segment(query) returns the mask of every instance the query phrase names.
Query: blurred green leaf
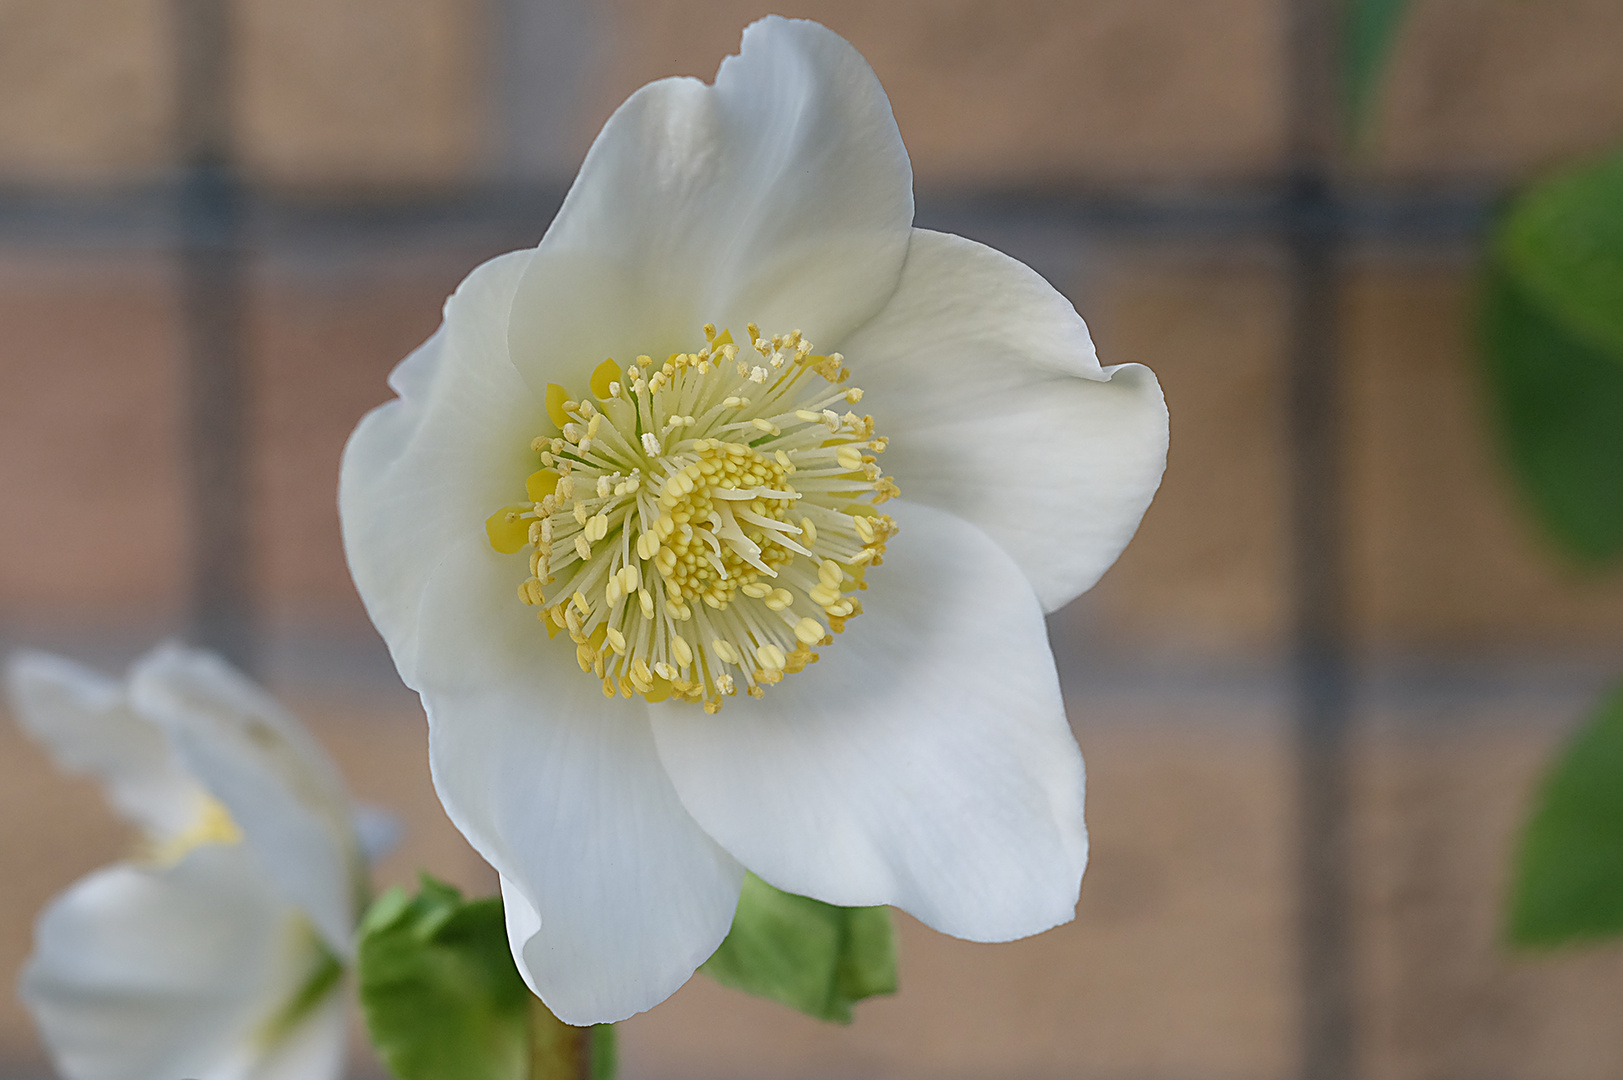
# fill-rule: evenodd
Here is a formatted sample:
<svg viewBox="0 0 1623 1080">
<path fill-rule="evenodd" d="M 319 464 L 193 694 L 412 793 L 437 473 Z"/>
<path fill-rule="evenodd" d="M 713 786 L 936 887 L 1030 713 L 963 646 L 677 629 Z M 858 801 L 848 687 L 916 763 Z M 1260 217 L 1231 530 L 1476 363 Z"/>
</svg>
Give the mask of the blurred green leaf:
<svg viewBox="0 0 1623 1080">
<path fill-rule="evenodd" d="M 1494 256 L 1532 300 L 1566 328 L 1571 335 L 1623 364 L 1623 156 L 1622 152 L 1602 162 L 1566 173 L 1529 190 L 1510 207 L 1499 232 Z"/>
<path fill-rule="evenodd" d="M 895 992 L 897 983 L 894 933 L 889 910 L 884 907 L 844 908 L 777 890 L 753 875 L 747 875 L 731 931 L 718 950 L 701 969 L 722 984 L 779 1002 L 823 1020 L 849 1024 L 852 1004 L 866 997 Z"/>
<path fill-rule="evenodd" d="M 519 975 L 509 950 L 499 896 L 466 902 L 455 888 L 424 875 L 418 895 L 410 898 L 399 886 L 380 897 L 363 920 L 358 956 L 360 1002 L 373 1043 L 388 1067 L 401 1080 L 527 1080 L 530 1069 L 530 993 Z"/>
<path fill-rule="evenodd" d="M 1502 266 L 1490 266 L 1484 285 L 1482 327 L 1487 383 L 1503 441 L 1514 472 L 1533 509 L 1550 534 L 1578 559 L 1599 563 L 1623 553 L 1623 362 L 1579 337 L 1527 294 Z"/>
<path fill-rule="evenodd" d="M 1343 51 L 1344 102 L 1348 128 L 1355 133 L 1363 131 L 1372 117 L 1380 86 L 1408 7 L 1407 0 L 1349 0 L 1345 12 Z"/>
<path fill-rule="evenodd" d="M 1615 691 L 1568 745 L 1537 793 L 1535 808 L 1522 838 L 1511 904 L 1509 934 L 1514 942 L 1542 947 L 1623 934 L 1623 691 Z"/>
</svg>

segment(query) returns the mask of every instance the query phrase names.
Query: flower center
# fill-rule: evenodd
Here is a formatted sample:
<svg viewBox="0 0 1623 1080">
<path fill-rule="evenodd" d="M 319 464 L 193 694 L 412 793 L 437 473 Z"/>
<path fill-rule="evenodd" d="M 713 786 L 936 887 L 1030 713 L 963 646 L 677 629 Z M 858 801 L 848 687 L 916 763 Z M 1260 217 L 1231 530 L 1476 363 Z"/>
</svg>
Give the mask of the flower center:
<svg viewBox="0 0 1623 1080">
<path fill-rule="evenodd" d="M 751 362 L 744 362 L 729 333 L 705 326 L 706 346 L 656 364 L 644 355 L 623 370 L 610 358 L 591 375 L 593 397 L 576 399 L 556 383 L 548 387 L 547 412 L 562 434 L 532 441 L 541 466 L 525 483 L 528 502 L 501 508 L 486 522 L 491 544 L 502 553 L 529 552 L 530 576 L 519 585 L 519 599 L 539 610 L 551 636 L 568 631 L 581 669 L 601 680 L 604 694 L 700 702 L 712 713 L 741 686 L 752 696 L 818 659 L 811 647 L 825 645 L 858 613 L 867 565 L 878 565 L 897 524 L 873 508 L 900 492 L 875 464 L 887 441 L 874 435 L 873 418 L 835 410 L 862 399 L 839 354 L 817 355 L 799 331 L 765 338 L 750 324 Z"/>
<path fill-rule="evenodd" d="M 208 844 L 231 844 L 242 840 L 242 832 L 224 805 L 210 796 L 206 796 L 192 822 L 184 830 L 171 836 L 148 842 L 143 853 L 154 863 L 165 866 L 176 864 L 193 850 Z"/>
</svg>

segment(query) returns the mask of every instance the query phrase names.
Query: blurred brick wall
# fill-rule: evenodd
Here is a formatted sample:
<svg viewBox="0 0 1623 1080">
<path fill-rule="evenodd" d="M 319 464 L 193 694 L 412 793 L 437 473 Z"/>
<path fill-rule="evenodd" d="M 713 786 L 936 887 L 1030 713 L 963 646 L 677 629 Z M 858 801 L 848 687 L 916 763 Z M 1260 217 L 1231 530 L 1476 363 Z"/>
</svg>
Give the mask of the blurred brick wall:
<svg viewBox="0 0 1623 1080">
<path fill-rule="evenodd" d="M 904 991 L 835 1032 L 700 981 L 626 1028 L 627 1077 L 990 1076 L 1242 1080 L 1288 1076 L 1295 1051 L 1288 700 L 1276 666 L 1290 623 L 1284 410 L 1285 268 L 1277 248 L 1257 240 L 1057 241 L 995 229 L 982 237 L 1040 262 L 1087 316 L 1106 362 L 1144 361 L 1162 377 L 1174 424 L 1169 473 L 1134 545 L 1095 591 L 1052 623 L 1073 716 L 1089 760 L 1095 857 L 1077 923 L 1027 943 L 991 948 L 947 940 L 903 919 Z M 1357 903 L 1362 1065 L 1372 1080 L 1602 1080 L 1623 1054 L 1610 1006 L 1623 994 L 1623 950 L 1527 961 L 1499 949 L 1496 922 L 1507 848 L 1539 765 L 1614 659 L 1623 623 L 1623 579 L 1580 575 L 1554 558 L 1523 516 L 1485 432 L 1470 340 L 1472 250 L 1359 249 L 1342 289 L 1349 550 L 1359 645 L 1383 667 L 1359 696 Z M 0 0 L 0 633 L 114 662 L 182 623 L 188 567 L 174 264 L 153 245 L 6 240 L 4 191 L 140 185 L 171 171 L 168 6 L 163 0 Z M 759 9 L 731 0 L 553 0 L 541 18 L 517 0 L 244 0 L 236 6 L 238 147 L 252 182 L 300 197 L 399 200 L 417 191 L 450 192 L 526 160 L 532 177 L 579 157 L 607 112 L 642 81 L 669 74 L 709 75 Z M 822 19 L 862 48 L 887 86 L 925 191 L 987 186 L 1133 193 L 1239 191 L 1275 176 L 1282 153 L 1282 4 L 1276 0 L 923 0 L 883 3 L 818 0 L 792 12 Z M 343 567 L 333 502 L 339 449 L 357 417 L 387 396 L 383 375 L 437 323 L 441 299 L 488 248 L 425 232 L 409 245 L 274 247 L 248 264 L 254 577 L 274 644 L 270 672 L 338 756 L 357 791 L 405 816 L 411 837 L 381 877 L 406 881 L 417 864 L 481 890 L 489 875 L 445 821 L 428 786 L 420 712 L 389 680 Z M 1416 0 L 1366 152 L 1346 167 L 1355 182 L 1493 189 L 1623 138 L 1623 7 L 1610 0 Z M 58 778 L 8 724 L 0 729 L 0 973 L 22 962 L 32 915 L 47 897 L 127 842 L 86 785 Z M 0 1065 L 38 1055 L 22 1011 L 0 999 Z"/>
</svg>

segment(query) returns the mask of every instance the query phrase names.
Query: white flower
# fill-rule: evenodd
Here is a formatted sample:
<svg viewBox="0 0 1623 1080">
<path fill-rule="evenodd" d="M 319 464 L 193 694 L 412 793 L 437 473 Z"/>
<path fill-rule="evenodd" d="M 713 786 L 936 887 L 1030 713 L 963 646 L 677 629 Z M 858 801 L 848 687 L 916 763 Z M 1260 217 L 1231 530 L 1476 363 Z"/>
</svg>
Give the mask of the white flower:
<svg viewBox="0 0 1623 1080">
<path fill-rule="evenodd" d="M 883 91 L 860 55 L 822 26 L 772 17 L 753 25 L 711 84 L 672 78 L 641 88 L 608 121 L 542 244 L 478 267 L 447 302 L 442 328 L 390 376 L 397 398 L 364 418 L 345 451 L 340 500 L 348 560 L 368 610 L 428 713 L 433 777 L 450 817 L 500 873 L 512 948 L 527 982 L 564 1021 L 617 1021 L 670 995 L 726 936 L 746 867 L 777 887 L 841 905 L 893 904 L 950 935 L 991 942 L 1032 934 L 1072 918 L 1086 856 L 1082 761 L 1066 721 L 1042 617 L 1093 584 L 1129 540 L 1161 477 L 1167 417 L 1155 378 L 1141 366 L 1102 368 L 1075 309 L 1027 266 L 962 238 L 912 228 L 911 169 Z"/>
<path fill-rule="evenodd" d="M 342 1070 L 346 1012 L 340 982 L 367 887 L 364 857 L 338 771 L 305 730 L 255 685 L 212 655 L 170 645 L 141 659 L 123 685 L 57 656 L 21 653 L 8 663 L 8 686 L 18 720 L 67 769 L 100 779 L 114 808 L 141 829 L 138 857 L 92 872 L 52 902 L 37 922 L 35 950 L 22 978 L 21 992 L 58 1070 L 71 1080 L 336 1080 Z"/>
</svg>

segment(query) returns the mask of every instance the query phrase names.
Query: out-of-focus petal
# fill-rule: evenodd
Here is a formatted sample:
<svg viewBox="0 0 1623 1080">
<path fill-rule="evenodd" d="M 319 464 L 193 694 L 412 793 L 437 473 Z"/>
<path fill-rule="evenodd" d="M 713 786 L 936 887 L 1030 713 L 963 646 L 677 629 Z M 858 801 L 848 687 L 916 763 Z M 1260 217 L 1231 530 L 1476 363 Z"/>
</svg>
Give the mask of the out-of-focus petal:
<svg viewBox="0 0 1623 1080">
<path fill-rule="evenodd" d="M 167 645 L 152 651 L 131 669 L 130 696 L 135 708 L 164 728 L 179 760 L 228 811 L 265 870 L 267 880 L 285 900 L 301 908 L 337 954 L 350 956 L 358 908 L 366 889 L 364 863 L 352 825 L 352 810 L 336 767 L 305 729 L 268 695 L 213 654 Z"/>
<path fill-rule="evenodd" d="M 425 596 L 421 678 L 430 727 L 430 758 L 436 788 L 452 820 L 501 875 L 516 960 L 529 984 L 560 1019 L 575 1024 L 616 1021 L 657 1004 L 684 982 L 728 933 L 744 871 L 687 816 L 659 763 L 642 701 L 605 701 L 597 681 L 579 671 L 567 640 L 550 641 L 532 612 L 513 598 L 510 564 L 479 538 L 457 549 L 441 564 Z"/>
<path fill-rule="evenodd" d="M 1167 449 L 1167 414 L 1159 386 L 1149 369 L 1131 364 L 1101 369 L 1086 327 L 1070 303 L 1030 268 L 999 252 L 957 236 L 916 230 L 900 286 L 882 313 L 842 344 L 890 447 L 882 460 L 909 500 L 944 508 L 978 525 L 1013 556 L 1050 612 L 1093 585 L 1130 540 L 1160 481 Z"/>
<path fill-rule="evenodd" d="M 741 336 L 752 319 L 769 333 L 800 328 L 815 342 L 837 339 L 878 311 L 894 287 L 906 252 L 913 210 L 910 165 L 883 89 L 865 61 L 849 43 L 815 23 L 769 16 L 746 29 L 739 54 L 722 62 L 713 86 L 685 77 L 645 85 L 617 110 L 598 137 L 518 292 L 513 309 L 512 356 L 538 393 L 564 369 L 584 375 L 605 356 L 626 364 L 642 353 L 658 357 L 697 348 L 699 325 L 711 320 Z"/>
<path fill-rule="evenodd" d="M 343 455 L 339 499 L 346 558 L 367 611 L 388 645 L 403 680 L 412 685 L 418 625 L 417 605 L 425 582 L 445 550 L 464 536 L 483 535 L 485 519 L 501 507 L 522 499 L 524 478 L 535 468 L 529 444 L 547 415 L 507 359 L 507 322 L 515 286 L 534 253 L 527 250 L 498 257 L 475 269 L 446 303 L 441 330 L 395 370 L 390 383 L 401 397 L 369 412 L 351 436 Z"/>
<path fill-rule="evenodd" d="M 892 511 L 901 527 L 862 598 L 867 611 L 821 652 L 820 662 L 772 687 L 761 701 L 737 698 L 712 717 L 691 708 L 652 706 L 651 713 L 659 754 L 687 809 L 705 830 L 747 867 L 778 888 L 844 906 L 894 904 L 943 932 L 973 940 L 1004 940 L 1035 933 L 1072 918 L 1087 854 L 1083 761 L 1065 718 L 1041 609 L 1019 566 L 978 528 L 940 510 L 900 502 Z"/>
<path fill-rule="evenodd" d="M 181 833 L 193 824 L 202 810 L 207 794 L 174 760 L 161 729 L 130 710 L 123 685 L 65 658 L 39 652 L 20 652 L 9 660 L 6 670 L 7 687 L 19 724 L 48 750 L 65 771 L 93 776 L 103 785 L 110 803 L 118 812 L 157 839 Z"/>
<path fill-rule="evenodd" d="M 175 865 L 160 870 L 120 864 L 92 873 L 48 906 L 36 927 L 36 950 L 22 978 L 20 995 L 33 1014 L 59 1071 L 70 1080 L 150 1080 L 155 1077 L 248 1080 L 263 1053 L 263 1029 L 295 996 L 319 951 L 301 914 L 266 888 L 261 868 L 243 844 L 200 846 Z M 302 1074 L 309 1080 L 336 1080 L 337 1070 Z"/>
<path fill-rule="evenodd" d="M 309 1015 L 300 1020 L 296 1027 L 277 1040 L 250 1074 L 249 1080 L 337 1080 L 343 1074 L 346 1051 L 348 1009 L 345 994 L 336 990 Z"/>
</svg>

